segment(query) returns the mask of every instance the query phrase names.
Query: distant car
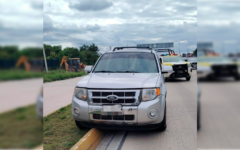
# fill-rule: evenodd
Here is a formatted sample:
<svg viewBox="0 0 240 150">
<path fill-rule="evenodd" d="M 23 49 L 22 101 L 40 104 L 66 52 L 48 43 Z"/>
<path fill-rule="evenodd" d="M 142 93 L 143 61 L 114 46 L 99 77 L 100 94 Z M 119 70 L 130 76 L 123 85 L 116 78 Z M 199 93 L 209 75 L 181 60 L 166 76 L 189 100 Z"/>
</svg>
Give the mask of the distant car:
<svg viewBox="0 0 240 150">
<path fill-rule="evenodd" d="M 86 66 L 84 70 L 86 73 L 90 73 L 93 66 L 91 65 L 87 66 Z"/>
<path fill-rule="evenodd" d="M 195 57 L 189 57 L 184 59 L 188 62 L 189 62 L 193 70 L 196 70 L 197 68 L 197 58 Z"/>
<path fill-rule="evenodd" d="M 164 73 L 165 80 L 166 80 L 170 78 L 186 78 L 187 82 L 188 81 L 192 78 L 191 77 L 192 70 L 189 62 L 185 62 L 182 58 L 182 57 L 175 55 L 171 56 L 167 55 L 161 57 L 162 69 Z"/>
</svg>

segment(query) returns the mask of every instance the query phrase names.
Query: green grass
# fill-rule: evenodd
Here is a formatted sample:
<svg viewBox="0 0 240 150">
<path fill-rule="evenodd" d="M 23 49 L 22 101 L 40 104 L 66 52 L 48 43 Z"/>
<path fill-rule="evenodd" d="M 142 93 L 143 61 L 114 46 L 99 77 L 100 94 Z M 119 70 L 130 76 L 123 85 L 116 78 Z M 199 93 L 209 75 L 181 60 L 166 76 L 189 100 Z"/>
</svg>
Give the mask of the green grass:
<svg viewBox="0 0 240 150">
<path fill-rule="evenodd" d="M 37 117 L 36 111 L 36 107 L 35 105 L 31 105 L 29 106 L 23 107 L 1 114 L 0 115 L 0 149 L 10 148 L 12 149 L 16 148 L 20 149 L 25 149 L 34 148 L 37 146 L 41 145 L 43 142 L 43 138 L 42 131 L 43 133 L 43 128 L 41 120 Z"/>
<path fill-rule="evenodd" d="M 44 123 L 43 121 L 44 127 L 43 126 L 44 143 L 43 141 L 44 149 L 51 150 L 59 149 L 63 150 L 67 150 L 71 148 L 75 144 L 88 132 L 88 129 L 84 130 L 82 130 L 78 129 L 76 125 L 72 116 L 71 109 L 71 104 L 67 106 L 60 109 L 54 113 L 46 117 L 44 117 Z"/>
<path fill-rule="evenodd" d="M 79 77 L 87 74 L 84 72 L 70 72 L 63 70 L 57 69 L 59 70 L 50 70 L 48 73 L 44 72 L 43 79 L 44 79 L 44 83 L 47 82 L 57 81 L 58 80 L 62 80 L 70 78 Z"/>
<path fill-rule="evenodd" d="M 28 72 L 24 70 L 18 69 L 10 69 L 8 70 L 0 70 L 0 81 L 13 80 L 27 79 L 31 78 L 42 77 L 43 75 L 43 73 L 41 72 L 32 72 L 30 71 Z"/>
</svg>

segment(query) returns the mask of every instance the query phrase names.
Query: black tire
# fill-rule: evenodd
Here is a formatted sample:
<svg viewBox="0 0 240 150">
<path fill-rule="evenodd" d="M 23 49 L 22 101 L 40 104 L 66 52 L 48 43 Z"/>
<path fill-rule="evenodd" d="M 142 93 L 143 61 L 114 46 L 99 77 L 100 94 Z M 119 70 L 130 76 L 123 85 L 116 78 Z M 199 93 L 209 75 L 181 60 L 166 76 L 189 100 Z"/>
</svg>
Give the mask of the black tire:
<svg viewBox="0 0 240 150">
<path fill-rule="evenodd" d="M 164 116 L 163 120 L 160 124 L 160 126 L 155 130 L 161 132 L 166 130 L 167 126 L 166 117 L 166 102 L 165 104 Z"/>
<path fill-rule="evenodd" d="M 238 75 L 233 78 L 237 81 L 240 80 L 240 75 Z"/>
<path fill-rule="evenodd" d="M 186 77 L 186 80 L 189 81 L 190 81 L 191 77 L 190 75 L 190 77 Z"/>
<path fill-rule="evenodd" d="M 81 130 L 88 129 L 87 127 L 81 125 L 80 122 L 75 120 L 75 123 L 77 127 Z"/>
<path fill-rule="evenodd" d="M 169 78 L 165 77 L 165 82 L 169 80 L 167 79 Z"/>
</svg>

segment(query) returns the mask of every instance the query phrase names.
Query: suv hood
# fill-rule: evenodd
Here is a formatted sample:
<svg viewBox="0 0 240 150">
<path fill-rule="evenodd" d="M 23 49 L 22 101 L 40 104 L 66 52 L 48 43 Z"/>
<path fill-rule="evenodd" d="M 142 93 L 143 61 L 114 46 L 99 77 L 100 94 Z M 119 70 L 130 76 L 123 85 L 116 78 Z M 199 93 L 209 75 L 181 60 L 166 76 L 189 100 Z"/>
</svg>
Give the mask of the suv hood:
<svg viewBox="0 0 240 150">
<path fill-rule="evenodd" d="M 85 77 L 77 83 L 78 88 L 79 87 L 94 88 L 99 88 L 103 89 L 105 88 L 107 89 L 112 88 L 116 89 L 127 88 L 143 88 L 156 87 L 156 84 L 159 78 L 160 77 L 158 73 L 113 73 L 91 73 Z"/>
</svg>

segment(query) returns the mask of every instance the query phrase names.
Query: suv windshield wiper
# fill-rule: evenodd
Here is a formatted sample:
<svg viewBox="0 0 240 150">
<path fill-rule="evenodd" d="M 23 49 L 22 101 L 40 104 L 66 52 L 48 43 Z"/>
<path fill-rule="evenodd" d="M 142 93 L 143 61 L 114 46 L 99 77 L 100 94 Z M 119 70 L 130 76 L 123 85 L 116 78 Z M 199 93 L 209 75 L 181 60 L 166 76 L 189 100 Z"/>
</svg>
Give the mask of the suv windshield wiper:
<svg viewBox="0 0 240 150">
<path fill-rule="evenodd" d="M 105 73 L 115 73 L 115 71 L 112 71 L 103 70 L 99 71 L 94 71 L 94 73 L 100 72 Z"/>
<path fill-rule="evenodd" d="M 130 73 L 139 73 L 141 72 L 133 71 L 115 71 L 117 72 Z"/>
</svg>

